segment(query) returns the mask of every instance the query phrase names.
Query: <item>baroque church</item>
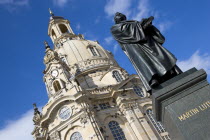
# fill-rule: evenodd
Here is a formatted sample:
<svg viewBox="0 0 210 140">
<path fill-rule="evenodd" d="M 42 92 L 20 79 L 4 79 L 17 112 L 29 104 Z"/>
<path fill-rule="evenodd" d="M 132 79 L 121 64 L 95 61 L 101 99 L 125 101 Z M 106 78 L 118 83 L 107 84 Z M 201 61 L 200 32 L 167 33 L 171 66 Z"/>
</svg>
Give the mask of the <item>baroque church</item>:
<svg viewBox="0 0 210 140">
<path fill-rule="evenodd" d="M 142 83 L 137 75 L 127 73 L 127 71 L 120 67 L 117 62 L 116 62 L 112 53 L 106 50 L 96 41 L 86 40 L 83 35 L 80 34 L 76 35 L 70 26 L 70 22 L 62 17 L 56 16 L 50 11 L 51 15 L 48 28 L 48 33 L 55 47 L 51 48 L 46 41 L 45 44 L 45 49 L 44 63 L 46 67 L 44 71 L 43 81 L 44 81 L 49 99 L 45 106 L 43 107 L 41 113 L 34 103 L 34 118 L 33 116 L 34 128 L 32 134 L 35 140 L 170 140 L 168 133 L 165 130 L 162 125 L 153 118 L 152 107 L 152 102 L 149 94 L 144 88 Z"/>
</svg>

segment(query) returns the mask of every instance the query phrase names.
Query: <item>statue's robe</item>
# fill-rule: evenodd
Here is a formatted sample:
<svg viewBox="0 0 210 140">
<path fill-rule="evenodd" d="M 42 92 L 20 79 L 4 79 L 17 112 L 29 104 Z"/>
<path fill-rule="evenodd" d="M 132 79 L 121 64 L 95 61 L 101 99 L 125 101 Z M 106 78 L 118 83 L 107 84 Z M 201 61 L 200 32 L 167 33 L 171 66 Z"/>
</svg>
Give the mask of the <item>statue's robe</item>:
<svg viewBox="0 0 210 140">
<path fill-rule="evenodd" d="M 122 21 L 118 24 L 112 25 L 111 32 L 113 36 L 118 42 L 134 66 L 147 91 L 151 90 L 149 83 L 153 77 L 154 76 L 160 76 L 160 77 L 164 75 L 175 66 L 177 58 L 161 45 L 164 43 L 165 39 L 164 37 L 156 27 L 152 25 L 150 25 L 144 30 L 141 24 L 143 21 L 140 22 L 136 21 Z"/>
</svg>

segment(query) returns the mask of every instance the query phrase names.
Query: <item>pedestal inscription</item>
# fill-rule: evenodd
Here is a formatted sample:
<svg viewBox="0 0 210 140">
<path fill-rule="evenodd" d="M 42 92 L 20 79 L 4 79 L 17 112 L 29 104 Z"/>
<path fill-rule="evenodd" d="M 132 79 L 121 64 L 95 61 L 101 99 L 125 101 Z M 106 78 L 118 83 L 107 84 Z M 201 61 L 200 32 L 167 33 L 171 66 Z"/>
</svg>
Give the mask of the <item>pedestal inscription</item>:
<svg viewBox="0 0 210 140">
<path fill-rule="evenodd" d="M 194 68 L 160 85 L 157 89 L 153 90 L 153 107 L 155 116 L 157 120 L 162 122 L 166 129 L 169 133 L 172 139 L 173 140 L 206 140 L 210 138 L 210 88 L 209 84 L 206 80 L 206 74 L 204 70 L 200 70 L 198 71 Z"/>
</svg>

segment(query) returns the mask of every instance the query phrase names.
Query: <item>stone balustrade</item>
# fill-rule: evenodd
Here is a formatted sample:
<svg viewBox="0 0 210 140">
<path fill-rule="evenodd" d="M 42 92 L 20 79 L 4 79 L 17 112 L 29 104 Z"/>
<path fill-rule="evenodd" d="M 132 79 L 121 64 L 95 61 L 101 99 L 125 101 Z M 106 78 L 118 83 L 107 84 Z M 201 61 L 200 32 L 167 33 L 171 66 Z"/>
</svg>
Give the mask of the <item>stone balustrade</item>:
<svg viewBox="0 0 210 140">
<path fill-rule="evenodd" d="M 98 67 L 102 66 L 105 67 L 103 66 L 108 66 L 113 65 L 113 63 L 110 59 L 104 58 L 97 58 L 95 59 L 90 59 L 76 63 L 74 66 L 70 67 L 70 70 L 71 74 L 75 75 L 80 74 L 88 70 Z"/>
</svg>

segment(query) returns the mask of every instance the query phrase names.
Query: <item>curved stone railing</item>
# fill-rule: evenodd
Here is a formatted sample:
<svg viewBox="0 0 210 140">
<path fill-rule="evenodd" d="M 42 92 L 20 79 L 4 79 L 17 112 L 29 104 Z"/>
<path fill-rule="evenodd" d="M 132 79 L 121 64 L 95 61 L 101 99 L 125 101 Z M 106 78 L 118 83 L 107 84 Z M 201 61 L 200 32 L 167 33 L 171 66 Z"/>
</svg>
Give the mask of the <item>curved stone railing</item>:
<svg viewBox="0 0 210 140">
<path fill-rule="evenodd" d="M 62 44 L 69 40 L 75 40 L 76 38 L 76 40 L 80 39 L 84 39 L 84 36 L 82 34 L 74 35 L 76 34 L 67 33 L 63 33 L 60 37 L 56 39 L 54 43 L 55 45 L 54 46 L 58 47 L 63 46 L 60 44 Z"/>
<path fill-rule="evenodd" d="M 104 66 L 108 66 L 113 65 L 113 63 L 110 59 L 104 58 L 98 58 L 94 59 L 88 59 L 84 61 L 81 61 L 75 64 L 73 65 L 75 66 L 71 66 L 70 69 L 71 74 L 76 75 L 84 72 L 91 69 L 98 67 Z"/>
</svg>

